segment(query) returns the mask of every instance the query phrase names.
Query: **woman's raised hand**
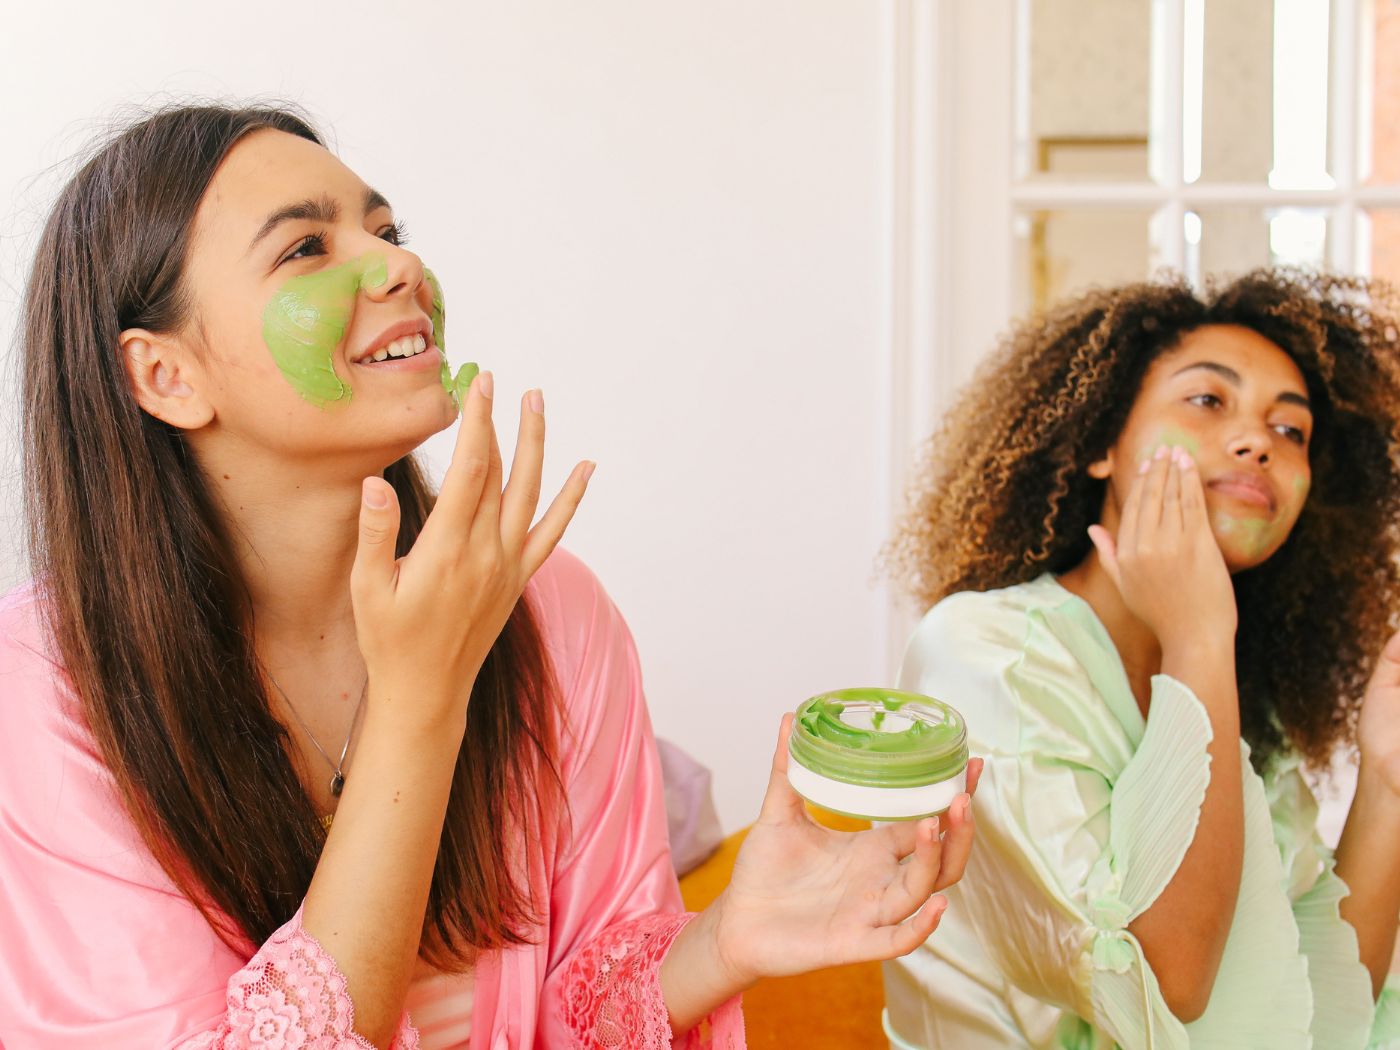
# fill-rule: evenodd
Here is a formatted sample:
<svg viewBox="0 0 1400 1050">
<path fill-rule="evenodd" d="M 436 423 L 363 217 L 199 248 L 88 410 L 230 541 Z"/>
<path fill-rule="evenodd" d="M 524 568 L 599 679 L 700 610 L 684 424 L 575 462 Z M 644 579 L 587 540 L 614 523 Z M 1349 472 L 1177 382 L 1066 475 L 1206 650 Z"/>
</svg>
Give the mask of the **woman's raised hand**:
<svg viewBox="0 0 1400 1050">
<path fill-rule="evenodd" d="M 401 514 L 393 487 L 380 477 L 364 479 L 357 555 L 350 580 L 358 639 L 372 682 L 395 703 L 397 718 L 422 718 L 425 728 L 464 727 L 467 702 L 476 675 L 529 580 L 558 543 L 583 496 L 594 465 L 580 462 L 539 522 L 531 527 L 540 496 L 545 429 L 542 394 L 530 390 L 522 400 L 518 442 L 508 482 L 502 487 L 503 467 L 492 421 L 493 377 L 481 372 L 463 399 L 460 428 L 452 458 L 434 507 L 411 550 L 402 559 L 394 556 Z"/>
<path fill-rule="evenodd" d="M 1202 482 L 1193 460 L 1183 449 L 1162 447 L 1141 465 L 1122 508 L 1116 538 L 1100 525 L 1090 526 L 1089 533 L 1102 562 L 1130 611 L 1153 630 L 1165 651 L 1176 639 L 1197 639 L 1204 630 L 1212 638 L 1233 637 L 1237 624 L 1237 610 L 1230 576 L 1209 521 Z"/>
<path fill-rule="evenodd" d="M 715 928 L 716 951 L 738 988 L 760 978 L 794 974 L 848 962 L 889 959 L 910 952 L 931 935 L 946 907 L 946 898 L 931 896 L 960 880 L 973 844 L 974 828 L 970 805 L 982 764 L 975 758 L 968 765 L 967 793 L 958 796 L 944 816 L 894 823 L 855 833 L 832 830 L 814 822 L 787 779 L 788 745 L 793 715 L 784 717 L 763 806 L 738 855 L 730 884 L 716 903 Z"/>
</svg>

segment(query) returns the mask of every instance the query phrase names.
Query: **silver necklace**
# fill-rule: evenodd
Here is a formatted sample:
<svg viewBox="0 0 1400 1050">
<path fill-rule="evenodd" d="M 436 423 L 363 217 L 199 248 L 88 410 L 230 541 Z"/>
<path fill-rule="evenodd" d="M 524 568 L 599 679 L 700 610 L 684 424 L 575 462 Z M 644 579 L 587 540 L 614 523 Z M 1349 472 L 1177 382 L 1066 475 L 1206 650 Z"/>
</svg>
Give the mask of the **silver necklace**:
<svg viewBox="0 0 1400 1050">
<path fill-rule="evenodd" d="M 346 779 L 343 766 L 358 718 L 367 692 L 368 677 L 367 675 L 338 761 L 333 762 L 300 715 L 286 692 L 265 666 L 264 672 L 282 697 L 307 736 L 333 772 L 329 788 L 332 796 L 340 797 Z"/>
</svg>

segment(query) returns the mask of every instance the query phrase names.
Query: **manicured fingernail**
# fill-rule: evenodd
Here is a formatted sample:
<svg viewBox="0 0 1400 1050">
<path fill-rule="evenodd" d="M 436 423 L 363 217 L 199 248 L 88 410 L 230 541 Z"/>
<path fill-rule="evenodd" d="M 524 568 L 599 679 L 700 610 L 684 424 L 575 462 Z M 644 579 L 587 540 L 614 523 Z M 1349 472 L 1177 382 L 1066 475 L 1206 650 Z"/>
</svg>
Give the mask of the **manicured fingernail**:
<svg viewBox="0 0 1400 1050">
<path fill-rule="evenodd" d="M 527 393 L 526 398 L 526 404 L 529 409 L 537 414 L 542 414 L 544 409 L 542 393 L 540 390 L 532 390 Z"/>
<path fill-rule="evenodd" d="M 1161 460 L 1169 454 L 1169 448 L 1165 445 L 1159 445 L 1154 452 L 1154 460 Z"/>
<path fill-rule="evenodd" d="M 1139 465 L 1137 473 L 1140 475 L 1146 474 L 1150 468 L 1152 460 L 1148 459 L 1144 459 Z"/>
<path fill-rule="evenodd" d="M 587 462 L 583 469 L 583 480 L 586 482 L 590 480 L 596 468 L 596 462 Z"/>
<path fill-rule="evenodd" d="M 371 479 L 367 478 L 362 483 L 362 498 L 365 505 L 372 509 L 382 509 L 388 505 L 388 496 L 381 487 L 373 483 Z"/>
<path fill-rule="evenodd" d="M 480 372 L 475 382 L 478 390 L 482 396 L 488 399 L 492 399 L 494 394 L 494 388 L 492 372 Z"/>
</svg>

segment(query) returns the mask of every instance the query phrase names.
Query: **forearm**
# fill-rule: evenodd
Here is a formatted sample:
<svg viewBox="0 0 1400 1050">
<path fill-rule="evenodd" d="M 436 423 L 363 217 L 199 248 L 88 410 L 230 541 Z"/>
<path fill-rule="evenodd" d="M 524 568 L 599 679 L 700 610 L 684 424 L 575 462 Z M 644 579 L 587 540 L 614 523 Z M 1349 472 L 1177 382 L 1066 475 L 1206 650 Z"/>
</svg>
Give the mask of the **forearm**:
<svg viewBox="0 0 1400 1050">
<path fill-rule="evenodd" d="M 1162 672 L 1189 686 L 1204 705 L 1212 727 L 1210 777 L 1194 836 L 1175 874 L 1153 904 L 1129 925 L 1159 981 L 1168 1004 L 1181 1020 L 1188 1022 L 1205 1010 L 1223 952 L 1237 897 L 1243 857 L 1243 822 L 1238 705 L 1232 639 L 1230 645 L 1164 647 Z"/>
<path fill-rule="evenodd" d="M 1400 915 L 1400 796 L 1369 772 L 1363 758 L 1357 788 L 1336 853 L 1336 870 L 1351 892 L 1340 904 L 1341 916 L 1355 927 L 1362 962 L 1371 973 L 1373 994 L 1378 996 L 1390 967 Z"/>
<path fill-rule="evenodd" d="M 456 759 L 463 735 L 454 728 L 419 726 L 399 716 L 392 698 L 371 696 L 352 774 L 347 780 L 334 823 L 307 895 L 303 913 L 303 927 L 329 952 L 346 978 L 358 1032 L 377 1046 L 386 1046 L 396 1030 L 419 948 L 422 926 Z"/>
<path fill-rule="evenodd" d="M 660 968 L 660 984 L 674 1035 L 681 1036 L 720 1006 L 752 985 L 753 979 L 735 973 L 719 951 L 717 935 L 719 911 L 723 907 L 721 898 L 685 926 L 676 937 Z"/>
</svg>

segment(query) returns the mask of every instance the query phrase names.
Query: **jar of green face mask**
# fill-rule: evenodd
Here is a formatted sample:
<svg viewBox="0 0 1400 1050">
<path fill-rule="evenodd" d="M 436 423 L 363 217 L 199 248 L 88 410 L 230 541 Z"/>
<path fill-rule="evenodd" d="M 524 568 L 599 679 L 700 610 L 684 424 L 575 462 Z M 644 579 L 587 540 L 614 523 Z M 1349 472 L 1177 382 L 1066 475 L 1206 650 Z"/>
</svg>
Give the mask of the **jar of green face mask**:
<svg viewBox="0 0 1400 1050">
<path fill-rule="evenodd" d="M 915 819 L 942 813 L 966 787 L 967 749 L 965 720 L 955 709 L 937 699 L 903 691 L 872 688 L 853 688 L 822 694 L 800 704 L 789 740 L 788 778 L 795 791 L 817 806 L 853 817 L 882 821 Z"/>
</svg>

